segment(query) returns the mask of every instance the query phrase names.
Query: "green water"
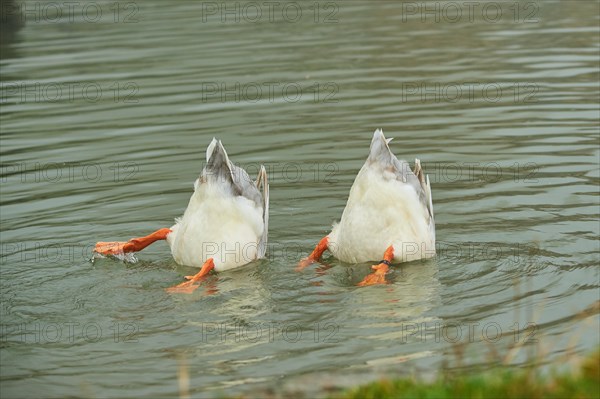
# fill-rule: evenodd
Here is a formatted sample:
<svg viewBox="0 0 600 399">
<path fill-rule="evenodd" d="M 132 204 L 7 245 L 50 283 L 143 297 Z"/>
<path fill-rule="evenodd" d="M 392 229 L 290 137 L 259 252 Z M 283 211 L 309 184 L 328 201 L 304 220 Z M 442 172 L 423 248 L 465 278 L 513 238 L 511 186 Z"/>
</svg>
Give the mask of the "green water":
<svg viewBox="0 0 600 399">
<path fill-rule="evenodd" d="M 192 395 L 205 397 L 248 392 L 321 392 L 329 385 L 346 386 L 395 373 L 429 373 L 453 358 L 453 343 L 464 340 L 477 361 L 485 362 L 486 353 L 516 344 L 541 346 L 547 360 L 560 359 L 567 349 L 584 353 L 598 346 L 599 252 L 599 7 L 597 1 L 482 3 L 470 11 L 468 3 L 324 2 L 266 4 L 241 2 L 82 2 L 70 11 L 63 3 L 25 2 L 26 22 L 5 24 L 2 42 L 0 297 L 1 311 L 0 373 L 2 397 L 179 397 L 178 369 L 187 367 Z M 184 210 L 204 160 L 204 150 L 214 135 L 222 140 L 234 162 L 254 173 L 262 162 L 270 174 L 271 204 L 268 258 L 241 269 L 212 276 L 192 295 L 169 295 L 162 290 L 195 270 L 175 264 L 165 243 L 157 243 L 140 253 L 134 265 L 107 259 L 90 262 L 92 244 L 99 240 L 123 240 L 169 226 Z M 352 180 L 367 156 L 371 134 L 379 127 L 391 138 L 393 152 L 410 161 L 419 156 L 432 182 L 439 254 L 436 259 L 394 267 L 388 287 L 355 287 L 369 271 L 369 264 L 345 265 L 326 255 L 322 263 L 297 274 L 293 269 L 341 215 Z M 526 360 L 522 350 L 512 359 L 516 365 Z"/>
</svg>

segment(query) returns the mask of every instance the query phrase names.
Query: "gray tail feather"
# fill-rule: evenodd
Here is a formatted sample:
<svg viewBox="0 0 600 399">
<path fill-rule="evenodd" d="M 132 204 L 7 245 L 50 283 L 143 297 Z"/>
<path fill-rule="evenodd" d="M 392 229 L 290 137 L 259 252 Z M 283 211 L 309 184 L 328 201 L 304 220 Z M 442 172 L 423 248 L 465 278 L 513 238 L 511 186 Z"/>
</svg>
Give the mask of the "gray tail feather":
<svg viewBox="0 0 600 399">
<path fill-rule="evenodd" d="M 233 184 L 233 173 L 231 164 L 227 153 L 220 140 L 213 139 L 207 149 L 207 162 L 204 171 L 205 175 L 211 176 L 222 181 L 231 181 Z"/>
<path fill-rule="evenodd" d="M 262 164 L 257 178 L 255 183 L 257 188 L 262 188 L 263 212 L 264 231 L 259 243 L 258 254 L 258 258 L 264 258 L 267 248 L 268 235 L 269 213 L 269 186 L 267 173 L 265 168 Z"/>
<path fill-rule="evenodd" d="M 374 133 L 371 143 L 370 147 L 370 151 L 369 155 L 368 160 L 372 162 L 376 162 L 384 164 L 391 164 L 394 157 L 388 145 L 391 139 L 386 139 L 381 129 L 377 129 Z"/>
</svg>

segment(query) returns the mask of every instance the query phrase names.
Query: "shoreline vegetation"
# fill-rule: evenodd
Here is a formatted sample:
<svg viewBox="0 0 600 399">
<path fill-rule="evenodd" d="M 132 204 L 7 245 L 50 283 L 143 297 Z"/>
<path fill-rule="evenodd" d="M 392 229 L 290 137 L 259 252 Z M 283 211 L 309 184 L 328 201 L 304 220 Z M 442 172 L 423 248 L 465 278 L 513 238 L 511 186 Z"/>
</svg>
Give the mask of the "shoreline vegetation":
<svg viewBox="0 0 600 399">
<path fill-rule="evenodd" d="M 488 344 L 488 352 L 483 363 L 472 363 L 478 356 L 470 351 L 466 342 L 456 343 L 450 347 L 449 356 L 435 373 L 433 380 L 416 374 L 387 377 L 351 387 L 322 386 L 308 396 L 307 392 L 283 389 L 270 389 L 245 393 L 233 397 L 237 399 L 290 397 L 297 398 L 321 397 L 331 399 L 392 399 L 407 398 L 430 399 L 448 399 L 452 398 L 469 399 L 523 398 L 532 399 L 600 399 L 600 345 L 596 346 L 595 350 L 582 353 L 576 350 L 578 341 L 583 331 L 579 330 L 573 334 L 567 347 L 553 360 L 548 359 L 547 347 L 548 341 L 544 344 L 538 340 L 531 342 L 523 340 L 515 344 L 511 343 L 500 349 Z M 584 323 L 596 333 L 597 329 L 596 318 L 600 311 L 600 301 L 596 301 L 581 311 L 572 316 L 573 320 L 586 320 L 592 323 Z M 185 362 L 179 366 L 180 398 L 189 398 L 189 377 L 187 373 L 187 366 Z M 513 363 L 519 356 L 523 362 L 519 365 Z M 482 348 L 477 349 L 480 356 Z M 593 323 L 590 317 L 594 317 Z"/>
<path fill-rule="evenodd" d="M 591 352 L 577 353 L 576 349 L 579 338 L 583 331 L 579 330 L 573 334 L 567 347 L 556 358 L 548 360 L 547 351 L 548 340 L 544 345 L 538 340 L 530 342 L 523 340 L 515 344 L 511 343 L 500 349 L 489 346 L 485 362 L 477 364 L 472 361 L 478 357 L 468 353 L 468 344 L 464 342 L 453 344 L 447 354 L 451 357 L 444 361 L 431 379 L 415 374 L 384 378 L 348 388 L 331 386 L 321 388 L 318 393 L 312 392 L 312 396 L 334 399 L 391 399 L 408 398 L 431 399 L 448 399 L 452 398 L 469 399 L 523 398 L 540 399 L 600 399 L 600 344 Z M 237 399 L 290 397 L 299 399 L 311 397 L 307 393 L 295 390 L 267 390 L 260 393 L 252 392 L 234 396 Z M 573 320 L 587 320 L 592 323 L 585 323 L 597 335 L 597 325 L 596 318 L 600 312 L 600 301 L 596 301 L 583 310 L 572 315 Z M 524 357 L 520 366 L 513 363 L 522 351 Z M 189 394 L 185 391 L 180 397 L 187 399 Z M 454 367 L 448 363 L 455 362 Z"/>
<path fill-rule="evenodd" d="M 409 398 L 433 399 L 458 398 L 540 398 L 561 399 L 565 398 L 582 399 L 591 399 L 600 398 L 600 348 L 583 358 L 575 369 L 558 371 L 554 369 L 549 372 L 543 372 L 541 367 L 535 365 L 519 368 L 500 366 L 491 370 L 470 373 L 463 375 L 453 375 L 441 374 L 435 381 L 425 382 L 415 378 L 386 379 L 374 382 L 336 394 L 332 395 L 332 399 L 364 399 Z"/>
</svg>

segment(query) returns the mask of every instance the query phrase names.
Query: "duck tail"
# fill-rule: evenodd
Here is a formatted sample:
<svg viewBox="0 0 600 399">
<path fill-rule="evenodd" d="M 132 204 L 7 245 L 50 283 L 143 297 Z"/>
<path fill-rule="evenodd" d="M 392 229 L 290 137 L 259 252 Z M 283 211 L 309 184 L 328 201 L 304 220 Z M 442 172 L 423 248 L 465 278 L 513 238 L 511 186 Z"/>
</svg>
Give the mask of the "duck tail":
<svg viewBox="0 0 600 399">
<path fill-rule="evenodd" d="M 388 145 L 392 138 L 386 139 L 381 129 L 377 129 L 374 133 L 370 147 L 370 151 L 368 159 L 369 161 L 374 162 L 385 164 L 389 164 L 394 157 Z"/>
<path fill-rule="evenodd" d="M 233 168 L 226 151 L 220 140 L 213 139 L 207 148 L 206 155 L 206 164 L 202 173 L 203 177 L 211 176 L 215 178 L 233 182 Z"/>
</svg>

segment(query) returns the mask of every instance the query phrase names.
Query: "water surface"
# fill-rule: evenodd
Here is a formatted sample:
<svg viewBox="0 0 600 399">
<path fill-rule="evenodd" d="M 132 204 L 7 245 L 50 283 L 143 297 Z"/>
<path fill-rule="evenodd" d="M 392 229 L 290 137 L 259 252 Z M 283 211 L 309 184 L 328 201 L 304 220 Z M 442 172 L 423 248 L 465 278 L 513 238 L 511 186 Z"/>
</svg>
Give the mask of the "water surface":
<svg viewBox="0 0 600 399">
<path fill-rule="evenodd" d="M 328 386 L 346 386 L 386 375 L 416 372 L 428 375 L 440 367 L 461 368 L 454 355 L 456 342 L 466 342 L 470 361 L 488 366 L 508 353 L 512 364 L 526 363 L 526 349 L 506 352 L 510 346 L 536 347 L 546 361 L 559 360 L 566 352 L 586 353 L 598 345 L 599 163 L 599 12 L 597 2 L 499 2 L 501 16 L 480 5 L 470 16 L 464 3 L 441 3 L 433 15 L 421 3 L 359 2 L 284 3 L 274 9 L 229 5 L 188 1 L 94 3 L 104 12 L 96 23 L 91 9 L 81 6 L 52 20 L 54 14 L 28 15 L 24 24 L 14 23 L 2 42 L 1 179 L 1 392 L 8 397 L 179 397 L 178 371 L 187 370 L 193 395 L 210 397 L 245 392 L 322 392 Z M 169 226 L 184 210 L 202 166 L 205 148 L 214 135 L 223 141 L 233 161 L 255 173 L 262 162 L 270 173 L 271 209 L 268 258 L 239 270 L 212 276 L 192 295 L 169 295 L 162 290 L 195 270 L 175 264 L 165 243 L 158 243 L 139 254 L 135 265 L 108 259 L 90 262 L 92 244 L 99 240 L 123 240 Z M 369 271 L 370 264 L 345 265 L 326 254 L 322 263 L 297 274 L 293 269 L 341 215 L 351 183 L 367 155 L 371 134 L 378 127 L 394 139 L 391 150 L 409 161 L 420 157 L 432 182 L 439 252 L 437 259 L 395 266 L 388 287 L 355 287 Z"/>
</svg>

